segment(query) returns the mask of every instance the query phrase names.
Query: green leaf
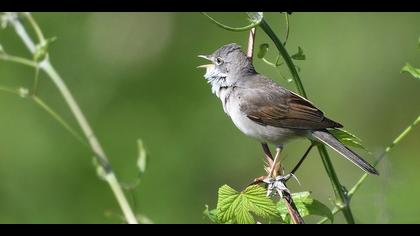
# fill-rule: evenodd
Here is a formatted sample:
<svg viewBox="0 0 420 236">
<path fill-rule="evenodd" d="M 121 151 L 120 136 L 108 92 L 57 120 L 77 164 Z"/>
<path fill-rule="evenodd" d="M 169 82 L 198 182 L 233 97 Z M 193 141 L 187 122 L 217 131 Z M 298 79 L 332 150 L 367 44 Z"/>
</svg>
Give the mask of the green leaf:
<svg viewBox="0 0 420 236">
<path fill-rule="evenodd" d="M 305 54 L 304 54 L 303 50 L 299 45 L 298 48 L 298 52 L 291 56 L 292 59 L 297 60 L 305 60 L 306 58 Z"/>
<path fill-rule="evenodd" d="M 258 54 L 257 52 L 257 57 L 261 59 L 265 57 L 266 53 L 268 52 L 269 44 L 265 43 L 261 44 L 260 43 Z"/>
<path fill-rule="evenodd" d="M 330 129 L 329 132 L 339 140 L 339 141 L 348 146 L 352 146 L 358 148 L 365 149 L 363 150 L 368 151 L 362 144 L 362 140 L 353 134 L 343 129 Z"/>
<path fill-rule="evenodd" d="M 205 209 L 203 213 L 206 216 L 214 223 L 222 223 L 218 220 L 217 215 L 217 211 L 218 213 L 217 209 L 209 210 L 209 209 L 208 205 L 205 205 Z"/>
<path fill-rule="evenodd" d="M 410 74 L 415 78 L 420 80 L 420 69 L 415 68 L 408 63 L 406 63 L 406 65 L 401 69 L 401 73 L 406 72 Z"/>
<path fill-rule="evenodd" d="M 140 139 L 137 140 L 138 148 L 138 152 L 137 165 L 140 175 L 143 175 L 146 170 L 147 164 L 147 153 L 142 140 Z"/>
<path fill-rule="evenodd" d="M 325 205 L 319 201 L 310 197 L 310 192 L 300 192 L 298 193 L 293 193 L 292 198 L 301 216 L 303 217 L 311 215 L 323 216 L 329 218 L 333 223 L 333 215 L 330 209 Z M 277 203 L 277 208 L 281 216 L 286 222 L 290 222 L 290 217 L 288 212 L 287 207 L 283 200 Z"/>
<path fill-rule="evenodd" d="M 252 213 L 267 220 L 272 217 L 278 216 L 278 214 L 275 203 L 270 198 L 266 196 L 266 189 L 257 185 L 248 186 L 243 192 L 238 192 L 227 185 L 223 185 L 218 191 L 217 216 L 218 221 L 222 223 L 254 224 L 255 220 Z"/>
</svg>

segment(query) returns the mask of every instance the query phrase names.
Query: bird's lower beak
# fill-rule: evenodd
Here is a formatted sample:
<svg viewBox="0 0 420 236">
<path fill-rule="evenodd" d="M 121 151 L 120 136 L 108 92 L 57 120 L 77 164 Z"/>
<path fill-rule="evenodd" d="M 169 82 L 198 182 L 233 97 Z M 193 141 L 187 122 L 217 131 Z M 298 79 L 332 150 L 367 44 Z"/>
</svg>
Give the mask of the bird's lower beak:
<svg viewBox="0 0 420 236">
<path fill-rule="evenodd" d="M 203 65 L 197 66 L 197 68 L 208 68 L 214 66 L 214 64 L 207 64 Z M 198 55 L 198 57 L 203 58 L 207 60 L 211 60 L 209 56 L 205 55 Z"/>
</svg>

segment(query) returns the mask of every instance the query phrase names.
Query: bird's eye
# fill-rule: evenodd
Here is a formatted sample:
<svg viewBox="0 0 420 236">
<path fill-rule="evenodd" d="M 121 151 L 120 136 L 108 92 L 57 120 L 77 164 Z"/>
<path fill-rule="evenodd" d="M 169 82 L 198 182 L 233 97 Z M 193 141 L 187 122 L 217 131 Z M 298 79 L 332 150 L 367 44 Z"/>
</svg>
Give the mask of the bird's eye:
<svg viewBox="0 0 420 236">
<path fill-rule="evenodd" d="M 217 65 L 221 65 L 223 63 L 223 59 L 221 57 L 217 57 L 215 60 L 215 61 Z"/>
</svg>

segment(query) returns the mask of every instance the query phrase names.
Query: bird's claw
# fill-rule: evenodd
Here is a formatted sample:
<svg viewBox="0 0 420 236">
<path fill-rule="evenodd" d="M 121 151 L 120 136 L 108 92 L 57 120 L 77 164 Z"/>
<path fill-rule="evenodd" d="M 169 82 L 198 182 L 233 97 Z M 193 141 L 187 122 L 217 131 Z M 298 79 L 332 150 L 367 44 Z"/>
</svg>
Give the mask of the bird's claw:
<svg viewBox="0 0 420 236">
<path fill-rule="evenodd" d="M 292 177 L 297 181 L 300 186 L 300 183 L 296 176 L 292 173 L 287 174 L 289 175 L 282 176 L 278 176 L 275 178 L 268 177 L 264 179 L 263 178 L 263 182 L 268 184 L 267 191 L 267 196 L 271 196 L 271 195 L 276 192 L 281 196 L 279 197 L 283 197 L 283 192 L 286 192 L 290 194 L 290 192 L 286 186 L 285 183 Z"/>
<path fill-rule="evenodd" d="M 262 181 L 268 184 L 267 191 L 267 196 L 271 196 L 272 194 L 277 192 L 280 196 L 281 197 L 283 197 L 283 192 L 285 192 L 290 193 L 290 192 L 286 186 L 285 183 L 289 177 L 288 176 L 277 176 L 277 177 L 273 179 L 274 178 L 268 177 Z"/>
</svg>

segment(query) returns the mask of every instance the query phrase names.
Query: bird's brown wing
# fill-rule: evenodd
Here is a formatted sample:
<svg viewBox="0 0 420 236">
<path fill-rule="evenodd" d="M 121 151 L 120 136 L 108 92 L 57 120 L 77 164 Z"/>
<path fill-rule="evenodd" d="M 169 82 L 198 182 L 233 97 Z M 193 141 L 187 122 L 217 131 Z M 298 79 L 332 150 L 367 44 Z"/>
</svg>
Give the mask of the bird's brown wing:
<svg viewBox="0 0 420 236">
<path fill-rule="evenodd" d="M 312 103 L 300 96 L 273 83 L 260 87 L 244 89 L 240 96 L 240 109 L 248 118 L 261 125 L 267 126 L 266 125 L 283 128 L 304 129 L 315 129 L 338 128 L 343 126 L 325 117 L 322 111 L 316 108 Z"/>
</svg>

